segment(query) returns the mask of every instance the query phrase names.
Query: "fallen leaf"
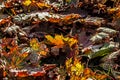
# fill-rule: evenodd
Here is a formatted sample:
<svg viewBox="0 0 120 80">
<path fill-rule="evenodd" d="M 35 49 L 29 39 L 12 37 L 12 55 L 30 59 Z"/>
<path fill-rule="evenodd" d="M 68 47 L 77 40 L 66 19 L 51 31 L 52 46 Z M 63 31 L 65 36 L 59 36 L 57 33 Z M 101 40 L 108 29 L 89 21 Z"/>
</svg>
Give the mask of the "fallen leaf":
<svg viewBox="0 0 120 80">
<path fill-rule="evenodd" d="M 30 45 L 33 50 L 38 51 L 40 47 L 39 41 L 35 38 L 34 38 L 30 40 Z"/>
<path fill-rule="evenodd" d="M 17 72 L 16 75 L 18 77 L 26 77 L 30 75 L 25 71 L 20 71 L 22 72 Z"/>
<path fill-rule="evenodd" d="M 23 3 L 23 5 L 28 6 L 32 3 L 31 0 L 24 0 Z"/>
</svg>

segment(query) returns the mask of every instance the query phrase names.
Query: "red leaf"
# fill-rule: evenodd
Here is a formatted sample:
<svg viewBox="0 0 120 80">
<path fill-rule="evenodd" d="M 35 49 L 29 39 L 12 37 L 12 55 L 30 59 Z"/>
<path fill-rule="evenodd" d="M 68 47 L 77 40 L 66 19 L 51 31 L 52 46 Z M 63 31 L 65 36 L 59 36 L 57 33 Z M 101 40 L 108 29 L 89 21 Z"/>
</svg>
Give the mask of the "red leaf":
<svg viewBox="0 0 120 80">
<path fill-rule="evenodd" d="M 43 76 L 47 73 L 44 71 L 36 71 L 38 72 L 34 72 L 30 75 L 35 77 L 39 76 Z"/>
<path fill-rule="evenodd" d="M 44 64 L 44 69 L 45 71 L 48 70 L 52 69 L 56 67 L 56 64 Z"/>
<path fill-rule="evenodd" d="M 21 71 L 23 72 L 17 72 L 16 75 L 18 77 L 25 77 L 29 76 L 27 72 L 25 71 Z"/>
</svg>

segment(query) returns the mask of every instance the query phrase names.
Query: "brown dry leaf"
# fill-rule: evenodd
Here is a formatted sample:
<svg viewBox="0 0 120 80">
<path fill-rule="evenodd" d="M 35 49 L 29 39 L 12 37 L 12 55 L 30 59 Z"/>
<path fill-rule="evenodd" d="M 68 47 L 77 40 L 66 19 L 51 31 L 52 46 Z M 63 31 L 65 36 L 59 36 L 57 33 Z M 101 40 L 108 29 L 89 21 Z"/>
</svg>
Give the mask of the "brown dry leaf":
<svg viewBox="0 0 120 80">
<path fill-rule="evenodd" d="M 49 5 L 45 3 L 38 2 L 36 3 L 39 8 L 49 8 L 50 6 Z"/>
</svg>

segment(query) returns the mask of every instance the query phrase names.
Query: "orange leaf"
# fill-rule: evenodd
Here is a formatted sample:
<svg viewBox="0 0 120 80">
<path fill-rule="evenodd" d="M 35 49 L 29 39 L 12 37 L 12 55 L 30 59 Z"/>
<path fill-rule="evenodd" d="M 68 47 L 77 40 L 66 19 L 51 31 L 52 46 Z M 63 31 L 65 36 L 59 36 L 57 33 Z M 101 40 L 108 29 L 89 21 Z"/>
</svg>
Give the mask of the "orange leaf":
<svg viewBox="0 0 120 80">
<path fill-rule="evenodd" d="M 100 74 L 96 74 L 96 78 L 102 80 L 103 80 L 108 77 L 105 75 Z"/>
<path fill-rule="evenodd" d="M 20 55 L 24 58 L 27 57 L 29 53 L 25 52 Z"/>
<path fill-rule="evenodd" d="M 25 77 L 29 76 L 27 72 L 25 71 L 21 71 L 23 72 L 17 72 L 16 75 L 18 77 Z"/>
<path fill-rule="evenodd" d="M 5 2 L 4 4 L 6 8 L 10 8 L 11 7 L 11 3 L 9 2 Z"/>
<path fill-rule="evenodd" d="M 4 78 L 6 75 L 7 77 L 7 72 L 5 70 L 3 73 Z"/>
<path fill-rule="evenodd" d="M 59 23 L 60 21 L 60 19 L 54 18 L 49 18 L 48 21 L 54 23 Z"/>
<path fill-rule="evenodd" d="M 47 52 L 45 51 L 41 51 L 37 53 L 41 55 L 43 56 L 47 56 Z"/>
<path fill-rule="evenodd" d="M 50 6 L 49 5 L 45 3 L 38 2 L 36 3 L 39 8 L 45 8 L 43 7 L 49 8 Z"/>
<path fill-rule="evenodd" d="M 16 14 L 16 13 L 14 9 L 11 9 L 12 12 L 15 16 Z"/>
<path fill-rule="evenodd" d="M 57 47 L 62 47 L 64 45 L 63 38 L 62 40 L 63 36 L 61 35 L 55 35 L 54 39 L 51 35 L 47 35 L 44 37 L 54 45 L 59 46 Z"/>
<path fill-rule="evenodd" d="M 57 45 L 64 45 L 64 43 L 62 39 L 63 36 L 61 35 L 55 35 L 55 42 L 53 42 Z"/>
<path fill-rule="evenodd" d="M 76 14 L 70 14 L 66 16 L 62 19 L 65 21 L 67 21 L 72 19 L 76 19 L 80 18 L 80 15 Z"/>
<path fill-rule="evenodd" d="M 84 75 L 90 75 L 92 71 L 88 68 L 87 67 L 84 71 Z"/>
<path fill-rule="evenodd" d="M 120 18 L 120 11 L 116 14 L 117 18 Z"/>
</svg>

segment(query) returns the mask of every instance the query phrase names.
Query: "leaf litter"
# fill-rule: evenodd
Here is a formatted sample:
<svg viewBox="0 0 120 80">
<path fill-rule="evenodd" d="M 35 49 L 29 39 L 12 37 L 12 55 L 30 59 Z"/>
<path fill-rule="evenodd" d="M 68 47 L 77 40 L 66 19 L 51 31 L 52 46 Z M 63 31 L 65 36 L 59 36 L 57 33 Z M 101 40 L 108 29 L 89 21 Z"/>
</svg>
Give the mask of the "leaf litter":
<svg viewBox="0 0 120 80">
<path fill-rule="evenodd" d="M 119 58 L 120 54 L 120 32 L 119 34 L 120 28 L 120 0 L 4 0 L 0 0 L 0 68 L 1 70 L 0 75 L 0 79 L 15 80 L 119 80 L 120 78 Z"/>
</svg>

